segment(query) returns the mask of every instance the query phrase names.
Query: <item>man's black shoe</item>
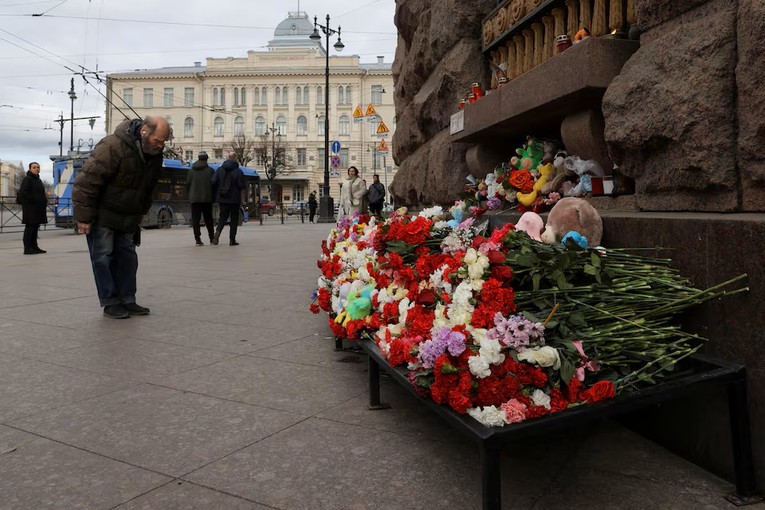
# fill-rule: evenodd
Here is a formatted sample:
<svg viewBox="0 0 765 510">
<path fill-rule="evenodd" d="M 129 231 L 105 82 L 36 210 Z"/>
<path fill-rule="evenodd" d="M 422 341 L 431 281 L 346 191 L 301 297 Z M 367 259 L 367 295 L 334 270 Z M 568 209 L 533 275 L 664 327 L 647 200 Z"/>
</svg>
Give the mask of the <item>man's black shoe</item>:
<svg viewBox="0 0 765 510">
<path fill-rule="evenodd" d="M 230 241 L 230 246 L 237 246 L 240 244 L 236 241 Z"/>
<path fill-rule="evenodd" d="M 40 254 L 47 253 L 47 251 L 45 250 L 43 250 L 39 248 L 37 248 L 36 251 L 36 253 Z"/>
<path fill-rule="evenodd" d="M 216 233 L 211 241 L 211 244 L 214 245 L 218 245 L 219 241 L 219 235 L 220 234 Z"/>
<path fill-rule="evenodd" d="M 26 251 L 25 249 L 24 254 L 40 254 L 41 252 L 34 250 L 36 251 Z"/>
<path fill-rule="evenodd" d="M 122 319 L 129 318 L 130 315 L 127 310 L 123 305 L 119 304 L 105 306 L 103 310 L 103 315 L 110 318 L 117 319 Z"/>
<path fill-rule="evenodd" d="M 128 303 L 122 305 L 129 315 L 150 315 L 150 309 L 146 307 L 141 306 L 136 303 Z"/>
</svg>

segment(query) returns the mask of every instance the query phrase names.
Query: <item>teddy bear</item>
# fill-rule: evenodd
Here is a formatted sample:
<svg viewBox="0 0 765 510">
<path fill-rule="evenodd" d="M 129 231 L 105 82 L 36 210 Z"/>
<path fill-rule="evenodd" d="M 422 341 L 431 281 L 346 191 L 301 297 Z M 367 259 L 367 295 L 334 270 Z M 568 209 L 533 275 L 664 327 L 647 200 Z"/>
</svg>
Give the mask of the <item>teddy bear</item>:
<svg viewBox="0 0 765 510">
<path fill-rule="evenodd" d="M 576 232 L 585 237 L 588 246 L 592 247 L 600 245 L 603 229 L 602 220 L 597 210 L 586 200 L 574 197 L 566 197 L 558 201 L 549 212 L 545 228 L 541 235 L 542 242 L 549 244 L 556 244 L 569 232 Z"/>
<path fill-rule="evenodd" d="M 552 192 L 556 192 L 560 191 L 564 182 L 569 179 L 573 179 L 576 175 L 573 171 L 569 172 L 566 168 L 564 164 L 565 159 L 568 155 L 565 150 L 556 153 L 552 162 L 554 169 L 547 178 L 546 183 L 541 187 L 541 192 L 544 196 Z"/>
</svg>

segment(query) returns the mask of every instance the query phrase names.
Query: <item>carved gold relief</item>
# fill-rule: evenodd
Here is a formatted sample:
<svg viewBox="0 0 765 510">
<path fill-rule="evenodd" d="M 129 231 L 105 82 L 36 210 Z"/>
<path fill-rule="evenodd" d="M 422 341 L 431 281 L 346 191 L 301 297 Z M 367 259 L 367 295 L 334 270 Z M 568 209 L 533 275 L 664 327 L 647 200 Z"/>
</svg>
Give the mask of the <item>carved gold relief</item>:
<svg viewBox="0 0 765 510">
<path fill-rule="evenodd" d="M 509 4 L 508 8 L 508 12 L 510 19 L 513 23 L 517 23 L 526 13 L 526 7 L 525 0 L 515 0 Z"/>
<path fill-rule="evenodd" d="M 592 36 L 599 37 L 607 33 L 606 0 L 595 0 L 593 12 L 592 25 L 590 32 Z"/>
<path fill-rule="evenodd" d="M 487 46 L 493 42 L 494 38 L 494 26 L 491 19 L 484 23 L 483 28 L 483 41 L 485 46 Z"/>
<path fill-rule="evenodd" d="M 592 20 L 591 5 L 590 0 L 580 0 L 579 17 L 579 28 L 586 28 L 591 31 L 592 25 Z"/>
</svg>

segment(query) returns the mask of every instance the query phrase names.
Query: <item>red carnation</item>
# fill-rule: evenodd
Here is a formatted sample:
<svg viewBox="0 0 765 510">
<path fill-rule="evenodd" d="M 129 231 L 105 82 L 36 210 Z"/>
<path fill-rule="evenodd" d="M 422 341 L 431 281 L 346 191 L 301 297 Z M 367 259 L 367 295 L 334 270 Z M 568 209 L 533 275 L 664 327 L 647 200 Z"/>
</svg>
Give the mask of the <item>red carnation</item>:
<svg viewBox="0 0 765 510">
<path fill-rule="evenodd" d="M 615 397 L 615 389 L 613 383 L 609 381 L 598 381 L 588 389 L 580 393 L 580 398 L 590 403 L 593 403 L 610 398 Z"/>
</svg>

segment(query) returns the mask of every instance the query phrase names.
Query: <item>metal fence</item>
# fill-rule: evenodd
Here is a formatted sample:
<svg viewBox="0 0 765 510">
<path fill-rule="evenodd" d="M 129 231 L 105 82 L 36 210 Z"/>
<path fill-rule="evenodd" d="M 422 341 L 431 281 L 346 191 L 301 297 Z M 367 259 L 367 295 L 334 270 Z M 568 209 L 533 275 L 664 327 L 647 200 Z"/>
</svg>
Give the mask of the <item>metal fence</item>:
<svg viewBox="0 0 765 510">
<path fill-rule="evenodd" d="M 22 223 L 22 210 L 20 205 L 16 204 L 15 196 L 0 196 L 0 233 L 18 233 L 23 232 L 24 226 Z M 56 228 L 53 223 L 54 215 L 53 204 L 49 201 L 48 208 L 48 224 L 41 225 L 40 229 L 44 230 Z"/>
</svg>

